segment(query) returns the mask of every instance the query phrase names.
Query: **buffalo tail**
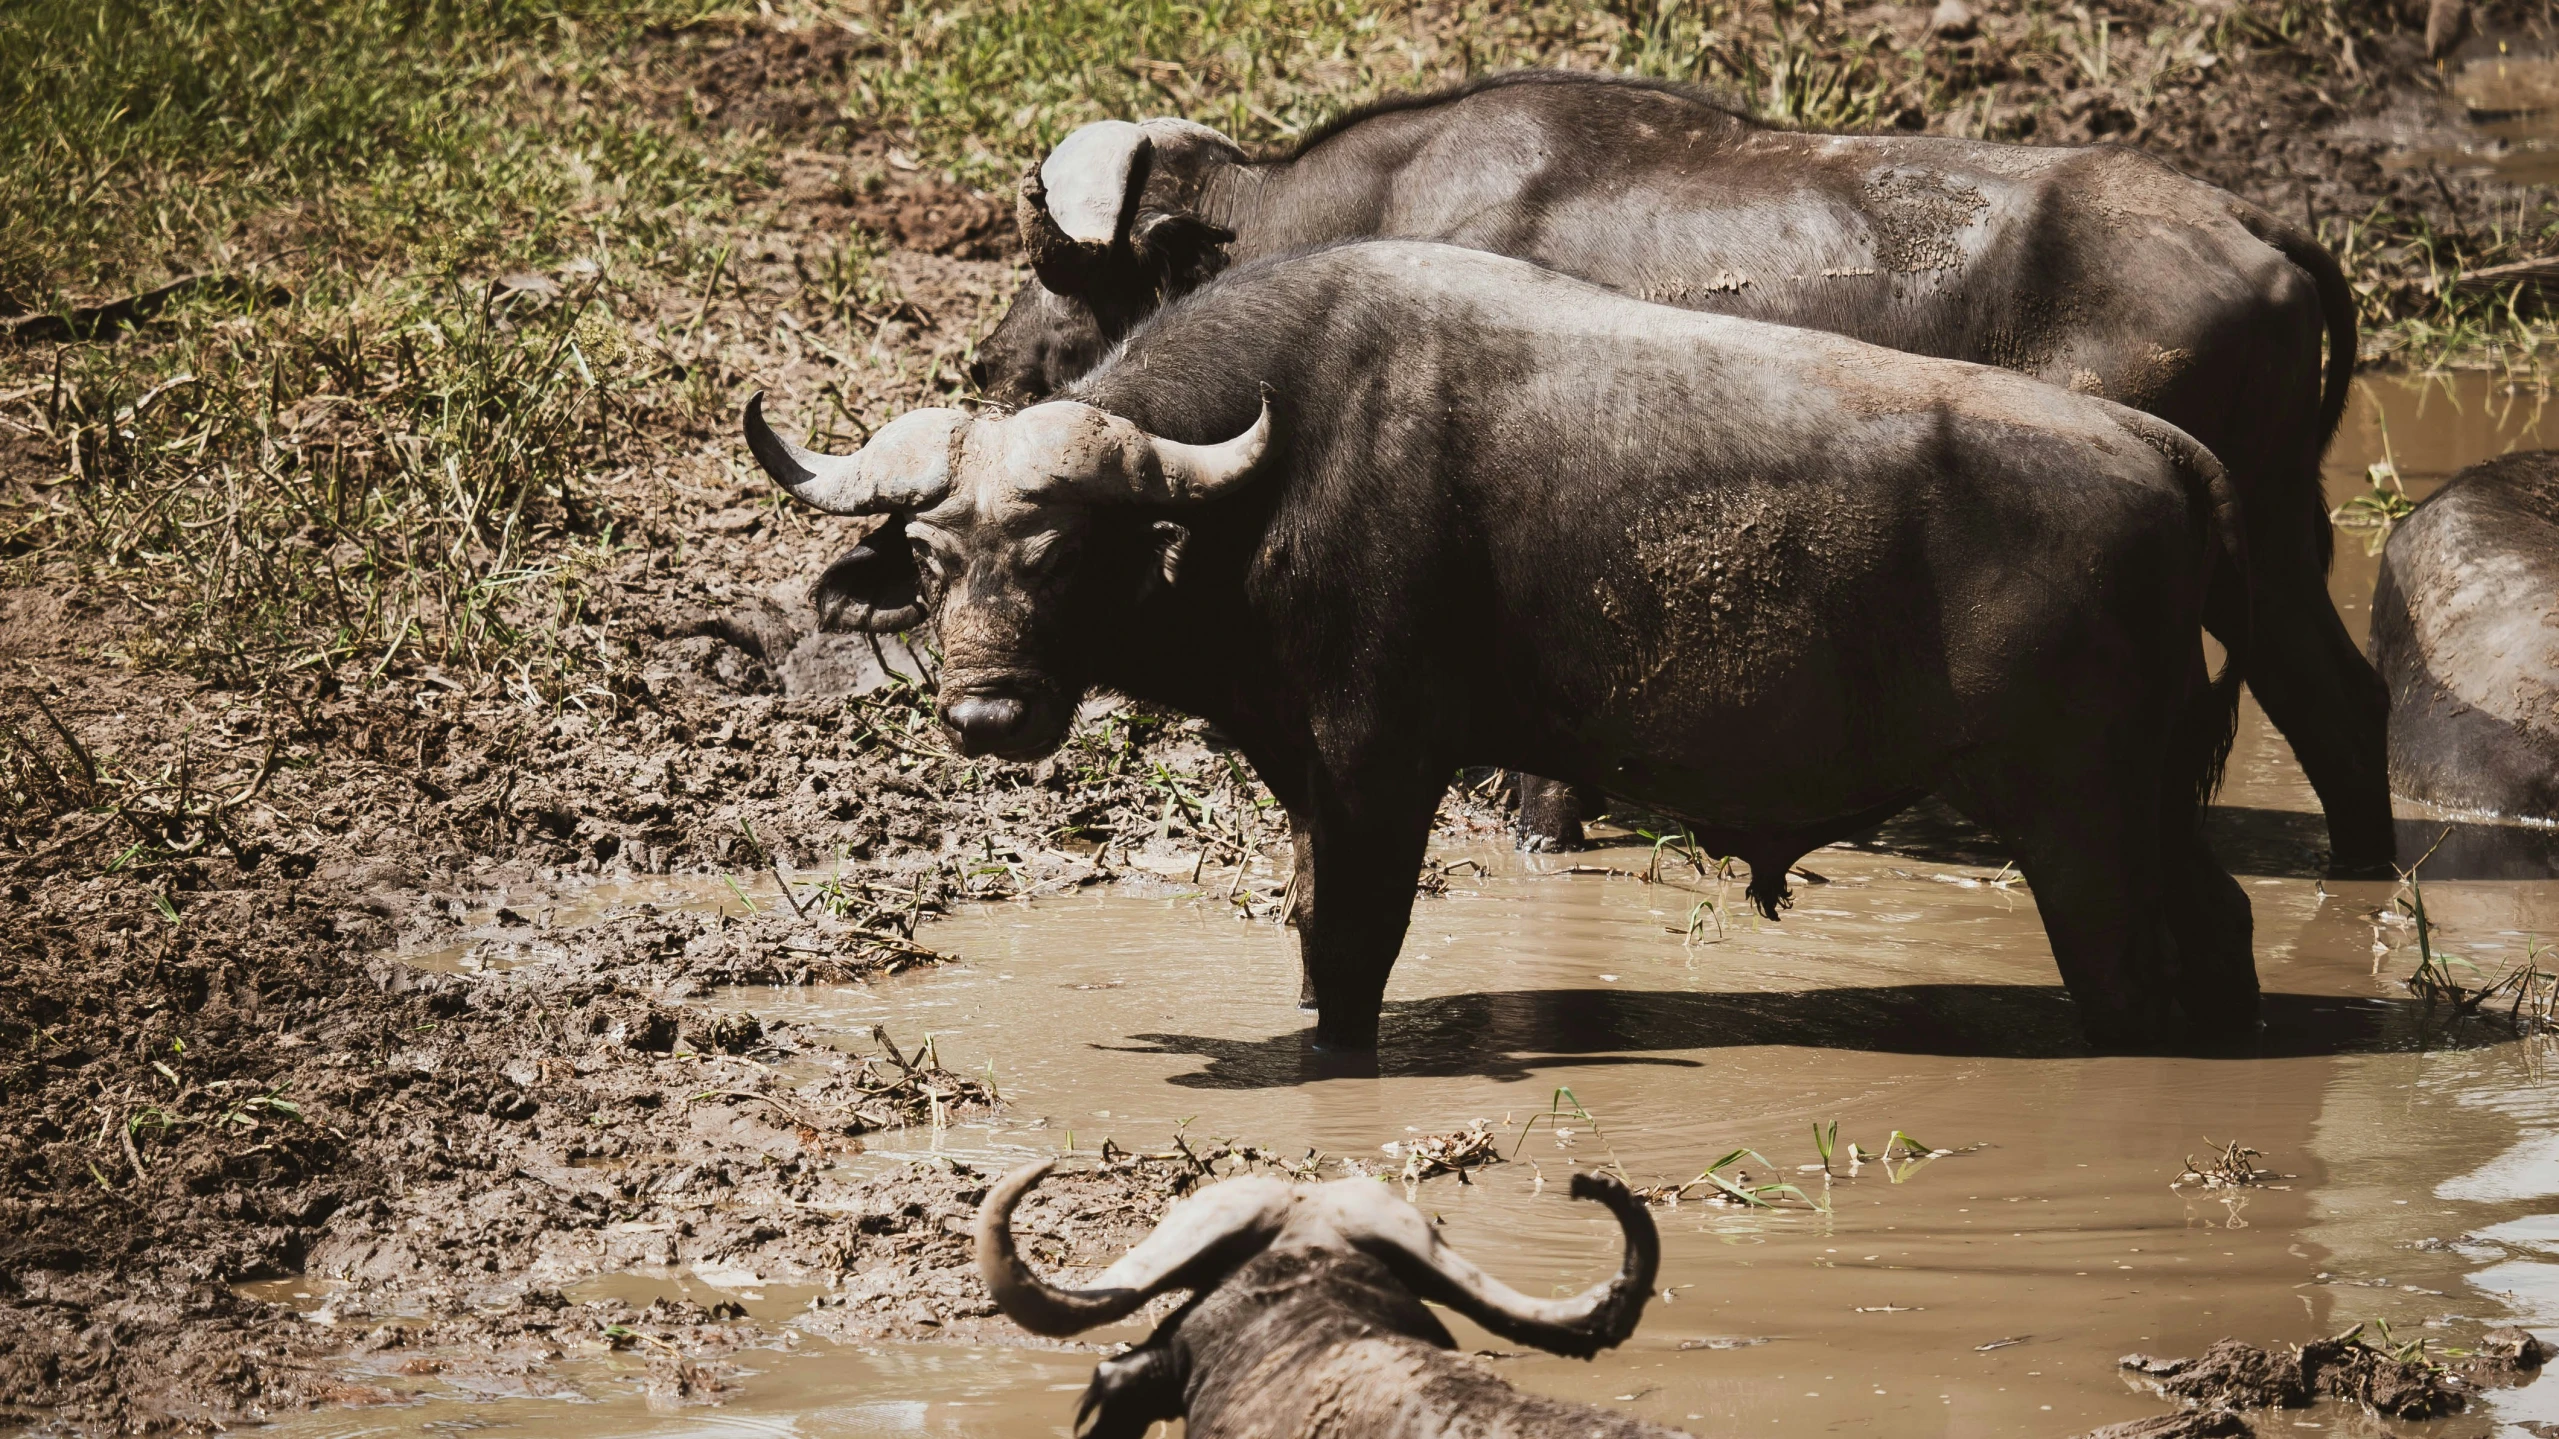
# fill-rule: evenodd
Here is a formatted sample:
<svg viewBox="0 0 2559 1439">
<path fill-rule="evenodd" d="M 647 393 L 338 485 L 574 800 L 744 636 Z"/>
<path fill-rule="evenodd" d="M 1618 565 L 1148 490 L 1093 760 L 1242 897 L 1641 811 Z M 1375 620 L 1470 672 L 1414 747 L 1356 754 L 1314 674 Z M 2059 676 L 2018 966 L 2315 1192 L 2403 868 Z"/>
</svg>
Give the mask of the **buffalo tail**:
<svg viewBox="0 0 2559 1439">
<path fill-rule="evenodd" d="M 2318 296 L 2326 330 L 2327 352 L 2317 435 L 2322 454 L 2339 427 L 2348 400 L 2358 353 L 2358 321 L 2354 295 L 2336 259 L 2313 236 L 2253 206 L 2241 206 L 2237 217 L 2244 227 L 2310 278 Z M 2314 528 L 2318 538 L 2320 569 L 2324 573 L 2333 555 L 2333 537 L 2324 497 L 2320 492 L 2316 455 L 2301 478 L 2308 491 L 2300 500 L 2318 512 Z"/>
<path fill-rule="evenodd" d="M 2201 518 L 2208 559 L 2204 603 L 2206 626 L 2223 645 L 2227 656 L 2220 671 L 2180 717 L 2175 745 L 2170 757 L 2172 786 L 2182 777 L 2192 776 L 2192 800 L 2196 819 L 2219 787 L 2236 737 L 2240 691 L 2252 642 L 2251 623 L 2253 607 L 2243 511 L 2225 469 L 2206 447 L 2181 434 L 2176 461 L 2192 505 Z"/>
</svg>

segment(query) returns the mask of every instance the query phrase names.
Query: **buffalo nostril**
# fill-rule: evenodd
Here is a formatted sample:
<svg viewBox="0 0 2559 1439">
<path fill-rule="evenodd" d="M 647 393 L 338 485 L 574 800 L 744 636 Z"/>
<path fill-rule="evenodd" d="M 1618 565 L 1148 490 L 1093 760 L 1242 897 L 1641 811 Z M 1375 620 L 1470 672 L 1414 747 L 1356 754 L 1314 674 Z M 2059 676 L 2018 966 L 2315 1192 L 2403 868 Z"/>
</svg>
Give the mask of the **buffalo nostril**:
<svg viewBox="0 0 2559 1439">
<path fill-rule="evenodd" d="M 973 387 L 981 391 L 987 388 L 989 369 L 987 363 L 982 359 L 971 361 L 967 367 L 967 373 Z"/>
</svg>

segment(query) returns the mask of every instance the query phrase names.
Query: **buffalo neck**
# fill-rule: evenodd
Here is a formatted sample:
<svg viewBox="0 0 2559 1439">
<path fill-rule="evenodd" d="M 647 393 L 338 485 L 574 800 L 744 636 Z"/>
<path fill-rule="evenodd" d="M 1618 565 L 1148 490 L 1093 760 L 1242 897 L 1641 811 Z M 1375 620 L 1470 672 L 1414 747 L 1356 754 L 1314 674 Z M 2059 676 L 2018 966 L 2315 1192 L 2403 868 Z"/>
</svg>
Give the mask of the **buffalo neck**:
<svg viewBox="0 0 2559 1439">
<path fill-rule="evenodd" d="M 1196 716 L 1228 729 L 1253 728 L 1253 717 L 1270 707 L 1255 678 L 1266 677 L 1267 666 L 1238 665 L 1238 655 L 1254 652 L 1261 627 L 1247 602 L 1244 577 L 1267 523 L 1268 506 L 1241 499 L 1177 516 L 1191 531 L 1179 581 L 1139 602 L 1125 624 L 1086 657 L 1093 683 L 1149 705 Z"/>
</svg>

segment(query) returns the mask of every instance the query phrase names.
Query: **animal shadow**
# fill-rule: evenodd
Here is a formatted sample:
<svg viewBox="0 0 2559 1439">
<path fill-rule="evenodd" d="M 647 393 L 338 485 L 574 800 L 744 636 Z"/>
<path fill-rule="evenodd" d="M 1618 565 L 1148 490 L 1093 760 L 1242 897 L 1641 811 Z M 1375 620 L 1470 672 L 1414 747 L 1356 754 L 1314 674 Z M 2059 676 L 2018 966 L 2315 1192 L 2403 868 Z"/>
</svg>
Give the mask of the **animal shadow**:
<svg viewBox="0 0 2559 1439">
<path fill-rule="evenodd" d="M 1201 1067 L 1169 1081 L 1188 1088 L 1223 1090 L 1277 1089 L 1327 1077 L 1475 1076 L 1506 1081 L 1576 1066 L 1637 1064 L 1704 1067 L 1682 1051 L 1775 1046 L 1966 1058 L 2055 1059 L 2087 1056 L 2067 994 L 2059 986 L 1915 984 L 1736 993 L 1686 993 L 1616 988 L 1475 992 L 1388 1002 L 1375 1056 L 1331 1054 L 1315 1048 L 1304 1031 L 1249 1040 L 1151 1031 L 1107 1050 L 1198 1057 Z M 2252 1043 L 2207 1053 L 2201 1058 L 2285 1058 L 2402 1050 L 2485 1047 L 2513 1037 L 2497 1019 L 2454 1016 L 2415 1000 L 2279 993 L 2261 999 L 2262 1030 Z"/>
<path fill-rule="evenodd" d="M 2403 816 L 2396 820 L 2396 846 L 2401 864 L 2415 864 L 2424 856 L 2420 880 L 2451 881 L 2539 880 L 2559 878 L 2559 827 L 2471 820 L 2442 820 Z M 2239 805 L 2213 805 L 2206 810 L 2205 833 L 2211 851 L 2233 874 L 2251 877 L 2317 879 L 2327 875 L 2327 832 L 2319 814 Z M 1850 848 L 1946 864 L 1996 868 L 2011 858 L 1999 841 L 1932 795 L 1847 843 Z"/>
</svg>

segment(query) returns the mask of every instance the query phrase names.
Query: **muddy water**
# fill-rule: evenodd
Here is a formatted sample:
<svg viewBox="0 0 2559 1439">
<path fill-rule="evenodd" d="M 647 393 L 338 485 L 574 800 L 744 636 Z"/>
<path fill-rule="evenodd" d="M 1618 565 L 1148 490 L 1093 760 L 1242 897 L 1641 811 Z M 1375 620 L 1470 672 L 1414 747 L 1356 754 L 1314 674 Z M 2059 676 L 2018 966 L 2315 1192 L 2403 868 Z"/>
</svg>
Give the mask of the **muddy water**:
<svg viewBox="0 0 2559 1439">
<path fill-rule="evenodd" d="M 2473 134 L 2454 148 L 2413 150 L 2385 162 L 2400 168 L 2420 169 L 2431 166 L 2480 171 L 2518 185 L 2541 185 L 2559 181 L 2559 55 L 2498 53 L 2469 60 L 2453 75 L 2451 89 L 2464 106 Z"/>
<path fill-rule="evenodd" d="M 1661 1213 L 1667 1295 L 1627 1347 L 1588 1365 L 1533 1355 L 1494 1361 L 1521 1385 L 1610 1404 L 1707 1434 L 1809 1432 L 2061 1436 L 2163 1408 L 2117 1377 L 2123 1352 L 2192 1353 L 2221 1336 L 2292 1341 L 2366 1320 L 2459 1343 L 2488 1321 L 2559 1327 L 2559 1061 L 2550 1043 L 2426 1013 L 2397 982 L 2414 963 L 2406 931 L 2373 923 L 2388 886 L 2319 882 L 2316 807 L 2279 741 L 2251 710 L 2216 821 L 2216 840 L 2253 895 L 2269 1028 L 2259 1057 L 2215 1060 L 2088 1058 L 2079 1052 L 2028 893 L 1962 833 L 1920 820 L 1897 827 L 1892 848 L 1823 851 L 1783 924 L 1688 925 L 1714 890 L 1673 865 L 1663 885 L 1489 849 L 1464 852 L 1487 869 L 1418 904 L 1374 1073 L 1347 1072 L 1306 1050 L 1289 936 L 1230 916 L 1214 892 L 1084 893 L 961 914 L 929 936 L 964 963 L 865 987 L 734 991 L 716 1001 L 825 1028 L 933 1033 L 957 1062 L 991 1058 L 1010 1107 L 995 1127 L 912 1133 L 907 1144 L 1000 1161 L 1103 1142 L 1157 1148 L 1177 1129 L 1326 1154 L 1331 1170 L 1397 1168 L 1384 1146 L 1486 1118 L 1518 1161 L 1418 1189 L 1459 1247 L 1530 1292 L 1592 1283 L 1615 1263 L 1605 1216 L 1560 1197 L 1573 1166 L 1615 1162 L 1643 1181 L 1680 1181 L 1737 1147 L 1752 1183 L 1791 1182 L 1813 1201 L 1745 1211 L 1691 1201 Z M 653 1414 L 638 1401 L 636 1375 L 598 1366 L 569 1375 L 591 1404 L 448 1396 L 405 1410 L 293 1420 L 293 1432 L 346 1437 L 461 1425 L 596 1436 L 1064 1433 L 1090 1359 L 1039 1351 L 811 1343 L 743 1356 L 752 1373 L 728 1406 Z M 2559 929 L 2559 836 L 2404 809 L 2403 831 L 2415 850 L 2452 831 L 2426 873 L 2440 944 L 2495 972 Z M 2385 448 L 2419 495 L 2460 465 L 2540 439 L 2539 411 L 2480 385 L 2367 385 L 2332 463 L 2332 499 L 2355 493 Z M 2226 1197 L 2171 1186 L 2187 1157 L 2233 1139 L 2259 1150 L 2278 1180 Z M 2489 1411 L 2400 1430 L 2474 1436 L 2559 1417 L 2557 1384 L 2500 1394 Z M 2342 535 L 2336 594 L 2359 631 L 2373 562 Z M 1845 1162 L 1849 1143 L 1880 1151 L 1896 1129 L 1951 1154 L 1910 1164 Z M 2326 1407 L 2272 1424 L 2368 1433 L 2374 1422 Z M 1836 1120 L 1843 1157 L 1826 1182 L 1810 1130 Z M 1624 843 L 1575 861 L 1641 871 L 1646 850 Z M 1520 1130 L 1562 1091 L 1586 1113 Z"/>
</svg>

